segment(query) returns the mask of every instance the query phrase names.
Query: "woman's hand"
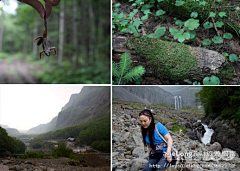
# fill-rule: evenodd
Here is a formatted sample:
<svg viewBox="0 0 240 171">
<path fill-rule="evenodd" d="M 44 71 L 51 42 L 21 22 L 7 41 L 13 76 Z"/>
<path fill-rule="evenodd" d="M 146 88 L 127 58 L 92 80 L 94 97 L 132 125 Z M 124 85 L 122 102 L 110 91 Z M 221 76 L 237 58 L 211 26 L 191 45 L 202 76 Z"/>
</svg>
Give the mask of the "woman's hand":
<svg viewBox="0 0 240 171">
<path fill-rule="evenodd" d="M 170 161 L 171 163 L 172 159 L 171 153 L 165 153 L 165 157 L 169 163 Z"/>
</svg>

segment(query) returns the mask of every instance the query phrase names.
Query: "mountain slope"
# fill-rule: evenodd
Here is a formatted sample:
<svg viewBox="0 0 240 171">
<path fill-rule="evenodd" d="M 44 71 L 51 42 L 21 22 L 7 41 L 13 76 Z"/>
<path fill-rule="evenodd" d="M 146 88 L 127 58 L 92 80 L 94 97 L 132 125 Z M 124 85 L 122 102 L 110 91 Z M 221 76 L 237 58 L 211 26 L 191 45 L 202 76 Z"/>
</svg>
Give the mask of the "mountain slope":
<svg viewBox="0 0 240 171">
<path fill-rule="evenodd" d="M 52 121 L 46 124 L 42 124 L 29 130 L 28 133 L 31 134 L 38 134 L 47 132 L 75 125 L 86 122 L 90 119 L 93 118 L 97 118 L 110 114 L 110 87 L 106 87 L 86 86 L 88 87 L 83 87 L 80 93 L 71 95 L 69 102 L 63 107 L 61 112 L 56 117 L 52 119 Z"/>
<path fill-rule="evenodd" d="M 83 88 L 78 96 L 72 101 L 71 102 L 72 105 L 59 113 L 57 123 L 55 129 L 63 128 L 85 122 L 92 118 L 104 116 L 104 115 L 109 114 L 110 110 L 110 87 L 91 87 L 87 86 L 89 87 L 83 87 Z"/>
<path fill-rule="evenodd" d="M 113 97 L 115 98 L 119 98 L 123 100 L 132 101 L 134 101 L 146 103 L 166 103 L 169 105 L 174 104 L 174 98 L 172 94 L 158 87 L 154 86 L 155 87 L 143 86 L 125 86 L 119 87 L 113 87 Z"/>
<path fill-rule="evenodd" d="M 50 122 L 46 124 L 42 124 L 30 129 L 27 133 L 30 134 L 39 134 L 54 130 L 56 125 L 57 120 L 57 116 L 53 118 L 51 122 L 50 120 Z"/>
</svg>

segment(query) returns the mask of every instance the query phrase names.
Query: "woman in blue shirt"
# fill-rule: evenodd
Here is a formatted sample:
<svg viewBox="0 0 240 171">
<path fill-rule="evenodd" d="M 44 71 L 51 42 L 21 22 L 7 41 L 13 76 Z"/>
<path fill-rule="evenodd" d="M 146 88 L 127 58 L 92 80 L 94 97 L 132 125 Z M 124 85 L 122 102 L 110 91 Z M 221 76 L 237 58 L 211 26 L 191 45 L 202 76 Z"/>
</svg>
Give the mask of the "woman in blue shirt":
<svg viewBox="0 0 240 171">
<path fill-rule="evenodd" d="M 149 162 L 147 164 L 144 168 L 143 171 L 150 171 L 154 169 L 154 168 L 158 171 L 162 171 L 168 167 L 173 163 L 172 157 L 171 154 L 172 143 L 173 143 L 172 139 L 167 129 L 164 125 L 159 122 L 156 123 L 156 125 L 160 134 L 165 138 L 167 142 L 167 147 L 166 144 L 164 146 L 164 141 L 160 136 L 155 128 L 154 118 L 153 115 L 150 110 L 146 109 L 139 113 L 139 118 L 141 126 L 142 133 L 143 139 L 143 143 L 148 146 L 149 154 L 150 154 L 149 158 Z M 155 153 L 156 147 L 157 145 L 157 151 L 159 152 L 160 151 L 162 153 Z"/>
</svg>

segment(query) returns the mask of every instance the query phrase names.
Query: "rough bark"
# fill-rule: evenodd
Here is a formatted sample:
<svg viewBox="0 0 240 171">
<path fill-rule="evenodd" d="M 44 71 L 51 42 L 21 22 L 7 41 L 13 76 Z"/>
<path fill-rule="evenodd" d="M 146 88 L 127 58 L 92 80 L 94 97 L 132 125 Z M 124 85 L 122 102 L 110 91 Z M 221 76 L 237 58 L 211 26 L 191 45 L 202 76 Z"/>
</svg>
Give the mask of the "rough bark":
<svg viewBox="0 0 240 171">
<path fill-rule="evenodd" d="M 59 29 L 59 48 L 58 61 L 59 63 L 62 62 L 63 56 L 63 51 L 64 35 L 64 18 L 65 14 L 64 9 L 64 0 L 61 4 L 60 2 L 60 11 L 61 9 L 60 16 L 60 20 L 59 24 L 60 22 Z"/>
<path fill-rule="evenodd" d="M 4 26 L 4 11 L 2 7 L 1 12 L 1 17 L 0 30 L 0 53 L 2 50 L 3 40 Z"/>
</svg>

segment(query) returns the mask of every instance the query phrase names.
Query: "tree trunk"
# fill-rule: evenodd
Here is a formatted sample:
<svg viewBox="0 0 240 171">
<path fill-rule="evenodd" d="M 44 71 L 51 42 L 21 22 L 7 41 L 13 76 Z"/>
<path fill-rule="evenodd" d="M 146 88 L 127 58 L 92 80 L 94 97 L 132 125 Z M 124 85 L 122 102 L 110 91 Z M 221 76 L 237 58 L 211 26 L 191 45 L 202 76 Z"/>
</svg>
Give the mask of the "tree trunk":
<svg viewBox="0 0 240 171">
<path fill-rule="evenodd" d="M 33 35 L 33 40 L 35 40 L 38 36 L 38 20 L 40 19 L 36 18 L 35 17 L 34 23 L 35 25 Z M 33 54 L 37 56 L 36 53 L 37 55 L 37 43 L 35 42 L 33 42 Z"/>
<path fill-rule="evenodd" d="M 1 18 L 0 31 L 0 53 L 2 51 L 3 41 L 4 26 L 4 15 L 5 15 L 2 7 L 1 10 Z"/>
<path fill-rule="evenodd" d="M 77 1 L 75 0 L 73 0 L 73 67 L 75 70 L 78 66 L 78 56 L 77 58 L 78 51 L 77 36 L 77 25 L 78 21 L 77 12 Z"/>
<path fill-rule="evenodd" d="M 144 66 L 147 71 L 145 76 L 150 76 L 158 78 L 160 77 L 171 80 L 176 80 L 180 77 L 184 77 L 182 73 L 186 74 L 186 79 L 193 81 L 202 81 L 204 77 L 208 77 L 212 75 L 221 75 L 221 79 L 227 82 L 233 78 L 228 76 L 229 73 L 233 73 L 233 68 L 230 66 L 225 64 L 225 57 L 221 54 L 217 52 L 210 50 L 205 49 L 198 47 L 191 47 L 184 44 L 176 43 L 154 39 L 148 38 L 129 38 L 122 36 L 115 36 L 114 34 L 112 40 L 114 51 L 113 50 L 112 60 L 116 62 L 120 62 L 120 58 L 123 53 L 127 52 L 131 53 L 131 58 L 133 63 L 137 63 Z M 178 46 L 183 46 L 186 50 L 182 51 L 177 51 L 178 54 L 175 54 L 177 49 L 182 49 L 182 47 L 178 48 Z M 162 45 L 164 47 L 162 51 L 158 51 Z M 172 56 L 167 54 L 174 54 Z M 177 56 L 181 56 L 178 59 Z M 167 60 L 163 60 L 166 58 L 167 56 Z M 194 62 L 196 65 L 192 65 Z M 178 80 L 184 80 L 183 78 Z M 191 65 L 193 66 L 188 68 Z M 183 54 L 179 54 L 180 52 Z M 188 58 L 185 56 L 189 56 Z M 163 73 L 167 73 L 164 75 Z M 164 54 L 164 56 L 161 55 Z M 188 70 L 188 72 L 185 71 Z"/>
<path fill-rule="evenodd" d="M 60 20 L 59 24 L 60 22 L 59 29 L 59 51 L 58 58 L 58 62 L 61 63 L 63 59 L 63 52 L 64 36 L 64 14 L 65 16 L 64 7 L 64 2 L 63 0 L 60 4 Z"/>
</svg>

